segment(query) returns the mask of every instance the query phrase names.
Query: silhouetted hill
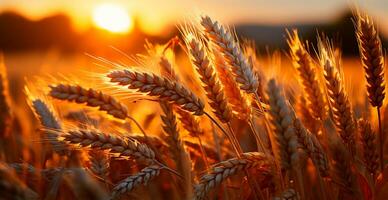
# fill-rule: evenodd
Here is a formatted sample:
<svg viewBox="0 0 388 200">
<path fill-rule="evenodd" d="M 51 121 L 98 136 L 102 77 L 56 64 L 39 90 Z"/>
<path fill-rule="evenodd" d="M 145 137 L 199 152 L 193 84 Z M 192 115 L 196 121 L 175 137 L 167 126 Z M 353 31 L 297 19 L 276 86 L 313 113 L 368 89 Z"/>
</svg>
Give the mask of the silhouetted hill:
<svg viewBox="0 0 388 200">
<path fill-rule="evenodd" d="M 315 47 L 316 43 L 317 33 L 324 33 L 335 41 L 340 42 L 344 55 L 354 55 L 358 54 L 358 48 L 357 43 L 354 32 L 354 28 L 352 18 L 352 13 L 347 11 L 344 15 L 333 22 L 326 24 L 300 24 L 281 26 L 272 26 L 256 24 L 245 24 L 236 26 L 236 31 L 240 36 L 255 40 L 259 46 L 266 46 L 270 48 L 279 48 L 283 49 L 287 48 L 286 37 L 286 30 L 298 29 L 300 34 L 303 39 L 312 42 Z M 381 34 L 380 34 L 383 44 L 386 48 L 388 46 L 388 42 L 387 38 L 383 38 Z"/>
<path fill-rule="evenodd" d="M 58 47 L 65 50 L 73 50 L 75 42 L 76 42 L 79 36 L 72 31 L 71 22 L 67 16 L 59 14 L 42 19 L 38 21 L 31 21 L 15 13 L 7 12 L 0 15 L 0 49 L 6 50 L 35 49 Z"/>
</svg>

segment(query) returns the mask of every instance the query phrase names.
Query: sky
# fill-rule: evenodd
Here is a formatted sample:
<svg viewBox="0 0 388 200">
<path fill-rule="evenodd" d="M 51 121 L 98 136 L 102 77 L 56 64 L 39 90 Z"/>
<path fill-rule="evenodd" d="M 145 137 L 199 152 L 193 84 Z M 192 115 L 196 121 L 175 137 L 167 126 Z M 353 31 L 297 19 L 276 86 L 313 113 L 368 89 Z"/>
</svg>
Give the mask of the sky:
<svg viewBox="0 0 388 200">
<path fill-rule="evenodd" d="M 105 0 L 0 0 L 0 11 L 12 9 L 17 11 L 33 19 L 38 19 L 47 15 L 59 12 L 63 12 L 71 16 L 77 28 L 82 29 L 86 27 L 90 24 L 93 9 L 100 4 L 108 2 L 121 6 L 132 16 L 136 16 L 142 29 L 149 32 L 154 32 L 157 34 L 170 25 L 189 19 L 200 14 L 205 13 L 225 23 L 249 23 L 272 24 L 307 23 L 313 23 L 326 22 L 334 19 L 356 2 L 358 6 L 365 10 L 376 19 L 378 25 L 384 33 L 388 34 L 388 0 L 190 0 Z"/>
</svg>

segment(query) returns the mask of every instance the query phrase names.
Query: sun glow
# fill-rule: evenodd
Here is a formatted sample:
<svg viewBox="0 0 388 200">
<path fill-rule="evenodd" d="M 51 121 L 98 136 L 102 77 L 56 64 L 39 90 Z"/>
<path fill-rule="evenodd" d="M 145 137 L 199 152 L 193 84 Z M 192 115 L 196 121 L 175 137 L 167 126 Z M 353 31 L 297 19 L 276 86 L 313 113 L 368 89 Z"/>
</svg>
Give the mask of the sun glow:
<svg viewBox="0 0 388 200">
<path fill-rule="evenodd" d="M 119 6 L 120 5 L 112 4 L 101 4 L 97 6 L 96 6 L 93 11 L 93 22 L 97 27 L 116 33 L 126 33 L 130 32 L 133 28 L 133 23 L 132 19 L 126 10 Z"/>
</svg>

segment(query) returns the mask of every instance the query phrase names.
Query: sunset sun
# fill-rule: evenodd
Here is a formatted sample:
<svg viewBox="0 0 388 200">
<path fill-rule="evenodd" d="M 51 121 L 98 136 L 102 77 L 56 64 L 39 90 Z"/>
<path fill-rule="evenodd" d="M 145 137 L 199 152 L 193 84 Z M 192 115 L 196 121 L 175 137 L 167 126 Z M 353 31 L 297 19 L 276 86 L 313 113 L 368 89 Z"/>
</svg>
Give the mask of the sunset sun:
<svg viewBox="0 0 388 200">
<path fill-rule="evenodd" d="M 112 4 L 101 4 L 97 6 L 96 6 L 93 11 L 93 22 L 97 27 L 116 33 L 127 33 L 131 31 L 133 27 L 133 22 L 131 17 L 127 11 L 123 8 L 118 5 Z"/>
</svg>

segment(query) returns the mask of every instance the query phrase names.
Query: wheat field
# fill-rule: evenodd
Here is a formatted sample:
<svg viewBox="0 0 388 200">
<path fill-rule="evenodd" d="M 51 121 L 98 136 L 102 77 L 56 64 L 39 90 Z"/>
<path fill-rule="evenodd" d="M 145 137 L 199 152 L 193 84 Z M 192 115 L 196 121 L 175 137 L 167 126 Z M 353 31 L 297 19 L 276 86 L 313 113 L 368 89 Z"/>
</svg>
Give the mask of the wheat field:
<svg viewBox="0 0 388 200">
<path fill-rule="evenodd" d="M 87 55 L 88 59 L 62 58 L 62 63 L 48 63 L 57 66 L 58 71 L 45 71 L 45 65 L 30 71 L 5 67 L 4 55 L 0 59 L 0 199 L 226 199 L 271 199 L 275 200 L 334 199 L 388 199 L 388 180 L 386 134 L 388 127 L 388 108 L 385 102 L 385 54 L 378 33 L 371 17 L 364 13 L 355 13 L 353 18 L 360 58 L 342 59 L 341 48 L 323 33 L 316 34 L 318 43 L 315 47 L 298 36 L 298 30 L 287 30 L 288 48 L 266 54 L 258 53 L 253 41 L 239 39 L 231 28 L 205 15 L 179 26 L 180 34 L 163 44 L 145 43 L 144 54 L 121 55 L 118 59 Z M 11 62 L 41 62 L 24 57 L 8 58 Z M 67 65 L 81 65 L 92 62 L 93 67 L 68 70 Z"/>
</svg>

